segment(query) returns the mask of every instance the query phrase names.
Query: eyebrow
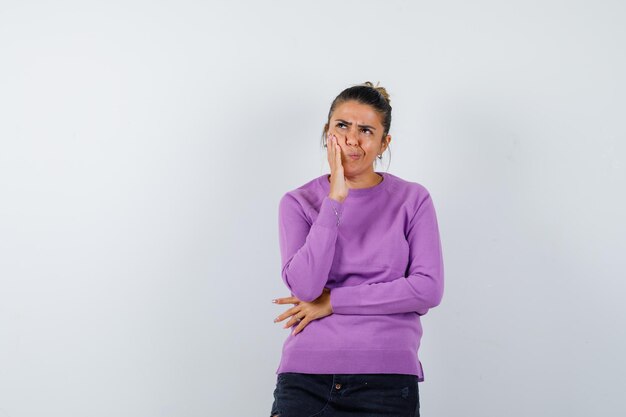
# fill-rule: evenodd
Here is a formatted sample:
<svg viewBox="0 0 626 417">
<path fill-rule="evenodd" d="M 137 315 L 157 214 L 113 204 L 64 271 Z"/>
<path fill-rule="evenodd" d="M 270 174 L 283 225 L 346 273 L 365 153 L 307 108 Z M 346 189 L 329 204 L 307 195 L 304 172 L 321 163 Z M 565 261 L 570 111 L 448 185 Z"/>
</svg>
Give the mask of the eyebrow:
<svg viewBox="0 0 626 417">
<path fill-rule="evenodd" d="M 368 128 L 372 130 L 376 130 L 377 129 L 372 126 L 368 125 L 356 125 L 359 127 L 364 128 Z M 353 124 L 350 122 L 348 122 L 342 119 L 336 119 L 337 122 L 341 122 L 347 125 L 351 126 Z"/>
</svg>

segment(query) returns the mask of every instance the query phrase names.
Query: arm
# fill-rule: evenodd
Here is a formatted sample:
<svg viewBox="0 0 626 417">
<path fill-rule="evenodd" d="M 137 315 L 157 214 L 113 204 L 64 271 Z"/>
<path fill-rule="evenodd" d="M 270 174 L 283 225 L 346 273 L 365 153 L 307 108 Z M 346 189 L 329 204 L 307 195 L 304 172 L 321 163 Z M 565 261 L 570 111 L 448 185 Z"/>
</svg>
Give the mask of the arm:
<svg viewBox="0 0 626 417">
<path fill-rule="evenodd" d="M 331 289 L 331 305 L 334 314 L 388 314 L 412 312 L 416 312 L 420 315 L 426 314 L 429 309 L 438 305 L 441 301 L 443 293 L 443 263 L 441 246 L 435 210 L 430 194 L 426 193 L 409 224 L 407 234 L 407 239 L 409 246 L 409 255 L 408 276 L 400 277 L 388 282 L 384 282 L 342 287 Z"/>
<path fill-rule="evenodd" d="M 343 204 L 325 195 L 321 205 L 318 216 L 313 223 L 309 225 L 301 204 L 292 196 L 286 193 L 281 199 L 279 205 L 279 240 L 282 264 L 282 279 L 294 296 L 302 301 L 311 302 L 321 295 L 328 278 L 335 252 L 335 246 L 338 234 L 338 226 Z"/>
</svg>

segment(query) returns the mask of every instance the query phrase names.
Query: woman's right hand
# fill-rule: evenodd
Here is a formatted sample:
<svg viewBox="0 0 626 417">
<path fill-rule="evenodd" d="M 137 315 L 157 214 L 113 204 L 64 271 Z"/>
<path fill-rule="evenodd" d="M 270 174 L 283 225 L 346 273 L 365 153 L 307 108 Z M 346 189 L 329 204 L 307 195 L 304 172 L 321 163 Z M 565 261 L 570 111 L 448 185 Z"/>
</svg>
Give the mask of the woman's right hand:
<svg viewBox="0 0 626 417">
<path fill-rule="evenodd" d="M 337 142 L 336 136 L 329 132 L 327 135 L 327 154 L 331 172 L 329 197 L 342 203 L 347 197 L 349 188 L 348 187 L 344 175 L 344 171 L 342 163 L 342 151 L 340 146 Z"/>
</svg>

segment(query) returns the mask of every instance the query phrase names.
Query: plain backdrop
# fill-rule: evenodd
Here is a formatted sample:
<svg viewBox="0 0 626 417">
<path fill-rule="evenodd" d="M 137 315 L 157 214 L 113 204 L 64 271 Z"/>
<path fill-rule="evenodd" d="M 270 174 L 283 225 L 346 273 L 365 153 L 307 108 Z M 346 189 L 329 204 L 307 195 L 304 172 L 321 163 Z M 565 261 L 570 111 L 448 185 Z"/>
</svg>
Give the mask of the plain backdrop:
<svg viewBox="0 0 626 417">
<path fill-rule="evenodd" d="M 0 1 L 0 417 L 132 417 L 269 416 L 282 342 L 289 332 L 271 321 L 289 306 L 275 306 L 270 299 L 290 295 L 280 278 L 277 209 L 281 195 L 330 170 L 319 138 L 332 100 L 342 89 L 368 80 L 388 88 L 393 108 L 391 151 L 376 168 L 422 184 L 430 190 L 437 211 L 444 254 L 446 287 L 442 304 L 423 317 L 424 335 L 420 352 L 426 379 L 420 386 L 422 417 L 624 416 L 626 384 L 626 255 L 626 125 L 626 5 L 622 0 L 566 1 L 229 1 Z"/>
</svg>

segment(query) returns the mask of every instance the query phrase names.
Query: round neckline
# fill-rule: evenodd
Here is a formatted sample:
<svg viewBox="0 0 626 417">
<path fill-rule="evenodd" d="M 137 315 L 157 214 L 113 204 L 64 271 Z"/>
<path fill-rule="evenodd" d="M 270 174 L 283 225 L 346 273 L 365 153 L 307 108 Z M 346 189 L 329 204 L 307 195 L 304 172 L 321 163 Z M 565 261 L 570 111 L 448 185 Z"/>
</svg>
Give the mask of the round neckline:
<svg viewBox="0 0 626 417">
<path fill-rule="evenodd" d="M 385 189 L 390 181 L 390 178 L 388 174 L 384 172 L 375 171 L 375 173 L 380 175 L 382 177 L 382 181 L 375 185 L 370 187 L 362 188 L 350 188 L 348 192 L 348 198 L 351 196 L 356 197 L 371 196 L 381 192 Z M 323 174 L 319 179 L 323 189 L 327 196 L 330 191 L 330 180 L 329 178 L 330 174 Z"/>
</svg>

